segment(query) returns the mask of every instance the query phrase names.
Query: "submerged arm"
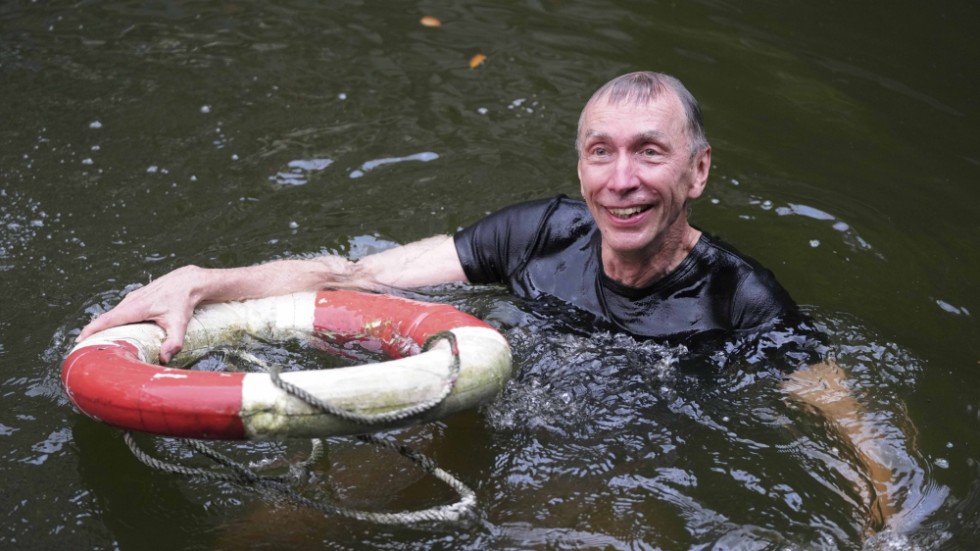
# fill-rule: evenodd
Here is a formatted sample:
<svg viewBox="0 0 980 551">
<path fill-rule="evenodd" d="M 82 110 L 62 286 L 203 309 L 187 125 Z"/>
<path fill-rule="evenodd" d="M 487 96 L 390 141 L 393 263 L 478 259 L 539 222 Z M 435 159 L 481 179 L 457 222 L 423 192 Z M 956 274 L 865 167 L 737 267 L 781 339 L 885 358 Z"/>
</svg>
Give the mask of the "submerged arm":
<svg viewBox="0 0 980 551">
<path fill-rule="evenodd" d="M 452 236 L 437 236 L 368 256 L 355 263 L 333 254 L 309 259 L 281 260 L 245 267 L 221 269 L 207 269 L 194 266 L 186 266 L 173 271 L 129 294 L 114 308 L 90 322 L 80 333 L 79 340 L 110 327 L 146 321 L 157 323 L 168 334 L 161 348 L 161 361 L 165 363 L 181 349 L 186 328 L 195 308 L 202 303 L 240 300 L 330 288 L 341 288 L 371 290 L 405 289 L 466 280 Z"/>
<path fill-rule="evenodd" d="M 871 505 L 871 524 L 882 528 L 897 511 L 889 490 L 893 487 L 894 473 L 880 456 L 881 444 L 873 426 L 868 422 L 867 413 L 844 383 L 844 371 L 832 362 L 822 362 L 793 372 L 784 383 L 783 390 L 793 398 L 816 409 L 837 428 L 853 447 L 873 487 L 875 494 Z"/>
</svg>

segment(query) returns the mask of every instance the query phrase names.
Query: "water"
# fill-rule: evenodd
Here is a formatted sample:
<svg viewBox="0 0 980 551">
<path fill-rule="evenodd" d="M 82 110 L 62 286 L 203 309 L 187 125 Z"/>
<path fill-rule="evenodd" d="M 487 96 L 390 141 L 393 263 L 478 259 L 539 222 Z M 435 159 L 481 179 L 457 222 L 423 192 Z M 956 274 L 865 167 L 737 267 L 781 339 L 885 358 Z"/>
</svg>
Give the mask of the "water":
<svg viewBox="0 0 980 551">
<path fill-rule="evenodd" d="M 452 4 L 280 2 L 8 2 L 0 6 L 0 412 L 1 543 L 12 549 L 507 548 L 973 549 L 980 532 L 980 425 L 977 275 L 980 271 L 979 157 L 973 149 L 980 50 L 972 37 L 980 17 L 976 4 L 955 0 L 870 6 L 834 1 L 815 4 L 761 2 L 544 2 L 505 5 L 465 1 Z M 424 292 L 422 297 L 455 304 L 500 326 L 514 347 L 519 373 L 494 405 L 435 424 L 387 434 L 427 453 L 475 489 L 481 506 L 469 524 L 426 529 L 390 528 L 326 518 L 232 486 L 156 473 L 133 459 L 118 433 L 78 414 L 64 398 L 57 372 L 79 326 L 136 287 L 184 263 L 221 267 L 328 251 L 353 257 L 466 225 L 487 212 L 515 201 L 577 191 L 572 144 L 579 109 L 595 87 L 618 73 L 648 67 L 678 75 L 702 102 L 715 161 L 706 195 L 694 206 L 694 222 L 764 262 L 830 334 L 830 346 L 895 465 L 910 533 L 864 542 L 864 483 L 854 455 L 818 416 L 784 399 L 773 371 L 733 358 L 726 369 L 705 376 L 684 352 L 604 334 L 580 335 L 493 288 L 450 288 Z M 308 489 L 364 508 L 420 508 L 452 498 L 444 488 L 396 459 L 339 438 Z M 242 456 L 302 455 L 305 447 L 291 444 L 286 449 L 231 447 Z M 439 29 L 418 24 L 423 14 L 441 18 Z M 474 70 L 468 61 L 477 52 L 488 60 Z"/>
</svg>

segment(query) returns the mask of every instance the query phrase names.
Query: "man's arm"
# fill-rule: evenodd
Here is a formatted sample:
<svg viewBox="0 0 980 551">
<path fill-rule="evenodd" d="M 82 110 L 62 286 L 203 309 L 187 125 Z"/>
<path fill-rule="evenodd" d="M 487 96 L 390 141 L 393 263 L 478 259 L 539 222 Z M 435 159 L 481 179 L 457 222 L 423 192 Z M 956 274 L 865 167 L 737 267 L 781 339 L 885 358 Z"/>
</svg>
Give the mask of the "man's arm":
<svg viewBox="0 0 980 551">
<path fill-rule="evenodd" d="M 186 328 L 195 308 L 202 303 L 241 300 L 328 288 L 345 288 L 371 290 L 406 289 L 466 280 L 452 236 L 437 236 L 368 256 L 355 263 L 336 255 L 300 260 L 281 260 L 252 266 L 226 269 L 207 269 L 194 266 L 186 266 L 173 271 L 128 295 L 114 308 L 89 323 L 80 333 L 79 340 L 110 327 L 150 320 L 163 328 L 167 336 L 161 348 L 160 359 L 165 364 L 181 349 Z"/>
<path fill-rule="evenodd" d="M 873 487 L 875 495 L 870 505 L 870 524 L 880 530 L 897 511 L 890 490 L 894 483 L 894 473 L 880 456 L 881 446 L 874 427 L 869 425 L 864 408 L 855 398 L 844 382 L 844 371 L 832 362 L 824 362 L 794 371 L 783 384 L 783 390 L 793 398 L 816 409 L 841 432 L 852 445 Z"/>
<path fill-rule="evenodd" d="M 380 252 L 363 258 L 356 263 L 350 280 L 354 287 L 365 289 L 380 290 L 387 288 L 408 289 L 454 282 L 466 282 L 467 280 L 452 236 L 436 236 L 402 246 Z"/>
</svg>

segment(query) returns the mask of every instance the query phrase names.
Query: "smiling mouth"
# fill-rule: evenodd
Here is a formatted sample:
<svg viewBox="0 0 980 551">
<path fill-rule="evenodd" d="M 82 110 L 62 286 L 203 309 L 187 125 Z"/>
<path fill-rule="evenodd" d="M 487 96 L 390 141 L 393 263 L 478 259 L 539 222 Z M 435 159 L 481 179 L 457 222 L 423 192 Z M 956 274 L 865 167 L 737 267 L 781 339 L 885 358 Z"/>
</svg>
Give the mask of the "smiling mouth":
<svg viewBox="0 0 980 551">
<path fill-rule="evenodd" d="M 608 212 L 614 217 L 620 219 L 627 219 L 652 208 L 649 206 L 633 206 L 635 207 L 621 208 L 607 208 Z"/>
</svg>

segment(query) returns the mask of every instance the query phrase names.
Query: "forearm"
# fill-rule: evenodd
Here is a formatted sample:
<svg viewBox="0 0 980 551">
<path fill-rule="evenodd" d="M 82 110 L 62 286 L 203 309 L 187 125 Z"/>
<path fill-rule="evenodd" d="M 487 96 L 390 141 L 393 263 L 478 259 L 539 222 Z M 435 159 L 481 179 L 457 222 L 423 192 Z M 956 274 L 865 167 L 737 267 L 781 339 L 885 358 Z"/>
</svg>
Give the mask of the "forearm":
<svg viewBox="0 0 980 551">
<path fill-rule="evenodd" d="M 465 282 L 466 279 L 451 236 L 436 236 L 373 254 L 354 262 L 332 255 L 307 259 L 281 260 L 239 268 L 207 269 L 190 266 L 178 270 L 167 277 L 183 278 L 194 303 L 233 301 L 328 288 L 343 288 L 367 290 L 407 289 L 453 282 Z"/>
<path fill-rule="evenodd" d="M 353 278 L 354 264 L 344 258 L 336 256 L 324 256 L 310 259 L 280 260 L 240 268 L 207 269 L 189 266 L 173 272 L 175 276 L 184 270 L 189 293 L 195 303 L 234 301 L 335 287 L 358 288 Z"/>
<path fill-rule="evenodd" d="M 440 235 L 415 242 L 368 256 L 356 262 L 348 280 L 351 286 L 367 289 L 382 290 L 389 288 L 408 289 L 454 282 L 467 282 L 452 236 Z"/>
</svg>

